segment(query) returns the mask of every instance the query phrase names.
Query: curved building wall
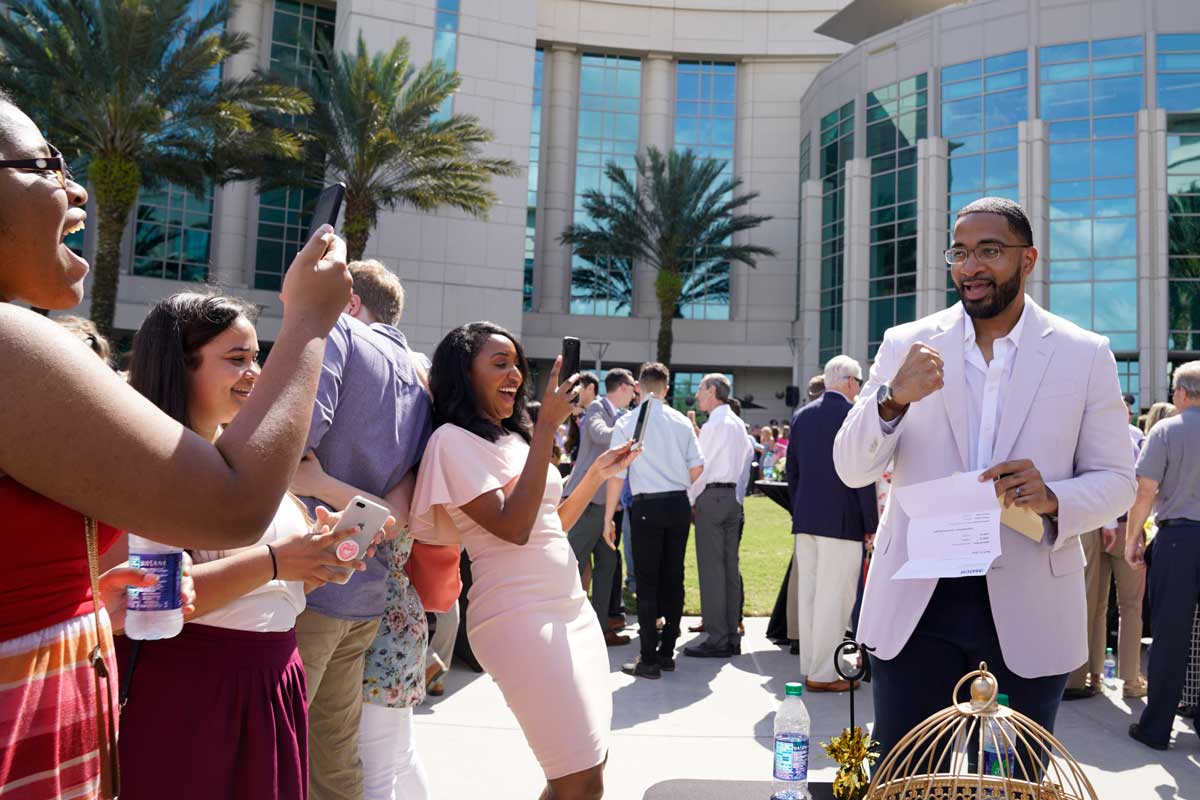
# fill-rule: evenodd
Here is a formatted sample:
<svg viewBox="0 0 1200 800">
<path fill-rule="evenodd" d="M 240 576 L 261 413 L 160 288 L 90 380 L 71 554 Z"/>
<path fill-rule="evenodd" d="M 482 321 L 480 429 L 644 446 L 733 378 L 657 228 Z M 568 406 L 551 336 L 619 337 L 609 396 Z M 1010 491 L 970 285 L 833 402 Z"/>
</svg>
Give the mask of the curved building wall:
<svg viewBox="0 0 1200 800">
<path fill-rule="evenodd" d="M 1200 355 L 1200 258 L 1200 197 L 1200 5 L 1184 0 L 1136 2 L 992 0 L 949 7 L 865 40 L 838 58 L 816 78 L 802 98 L 802 139 L 810 137 L 814 174 L 802 187 L 801 324 L 805 333 L 804 371 L 810 371 L 835 351 L 870 360 L 887 327 L 936 311 L 957 300 L 941 252 L 947 245 L 955 210 L 981 195 L 1001 195 L 1021 202 L 1031 217 L 1040 261 L 1028 291 L 1048 309 L 1110 338 L 1124 386 L 1147 403 L 1167 397 L 1170 366 Z"/>
</svg>

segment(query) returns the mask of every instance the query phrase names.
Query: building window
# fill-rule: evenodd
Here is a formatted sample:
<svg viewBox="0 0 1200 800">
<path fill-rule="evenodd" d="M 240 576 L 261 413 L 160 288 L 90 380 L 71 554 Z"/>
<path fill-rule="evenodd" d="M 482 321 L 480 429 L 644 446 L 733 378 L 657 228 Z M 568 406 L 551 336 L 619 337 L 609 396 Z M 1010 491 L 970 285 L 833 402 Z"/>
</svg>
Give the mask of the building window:
<svg viewBox="0 0 1200 800">
<path fill-rule="evenodd" d="M 535 60 L 532 99 L 530 143 L 529 150 L 527 185 L 527 207 L 524 248 L 523 311 L 533 311 L 534 282 L 533 278 L 536 258 L 536 215 L 539 175 L 544 67 L 544 49 L 538 48 L 535 52 Z"/>
<path fill-rule="evenodd" d="M 697 410 L 698 417 L 697 422 L 701 423 L 707 418 L 695 407 L 694 400 L 704 376 L 718 371 L 716 370 L 705 372 L 674 372 L 671 377 L 671 387 L 672 407 L 685 414 L 690 410 Z M 729 373 L 722 373 L 729 380 L 732 391 L 733 383 L 733 375 Z"/>
<path fill-rule="evenodd" d="M 820 131 L 821 140 L 820 165 L 822 183 L 821 284 L 819 322 L 819 359 L 822 364 L 842 351 L 842 327 L 844 272 L 845 196 L 845 163 L 853 157 L 854 100 L 821 118 Z"/>
<path fill-rule="evenodd" d="M 871 163 L 871 223 L 868 358 L 873 359 L 887 328 L 916 319 L 917 141 L 927 137 L 927 76 L 923 73 L 868 93 L 866 100 L 867 129 L 866 154 Z"/>
<path fill-rule="evenodd" d="M 277 292 L 281 287 L 283 275 L 295 254 L 305 243 L 304 238 L 310 225 L 312 209 L 319 194 L 324 173 L 324 158 L 320 153 L 309 154 L 311 180 L 301 185 L 274 189 L 260 194 L 259 201 L 254 288 Z M 275 0 L 270 54 L 271 68 L 276 69 L 301 65 L 311 70 L 326 69 L 327 65 L 312 61 L 309 56 L 309 48 L 318 48 L 321 43 L 332 48 L 336 16 L 335 9 L 311 3 Z"/>
<path fill-rule="evenodd" d="M 1137 404 L 1136 398 L 1140 398 L 1140 372 L 1138 358 L 1134 357 L 1121 357 L 1116 360 L 1117 370 L 1122 393 L 1131 393 L 1135 399 L 1135 408 Z"/>
<path fill-rule="evenodd" d="M 613 188 L 603 174 L 607 162 L 615 162 L 629 174 L 637 173 L 635 159 L 638 147 L 641 79 L 641 64 L 638 58 L 585 53 L 581 59 L 575 186 L 575 223 L 585 225 L 592 222 L 583 207 L 582 196 L 589 188 L 609 193 Z M 628 254 L 613 253 L 590 261 L 573 255 L 570 310 L 571 314 L 623 317 L 631 316 L 633 297 L 633 264 Z"/>
<path fill-rule="evenodd" d="M 803 255 L 804 251 L 803 222 L 803 184 L 809 180 L 811 171 L 811 134 L 807 132 L 801 141 L 799 161 L 799 184 L 800 212 L 798 216 L 798 233 L 797 240 L 798 244 L 796 282 L 796 320 L 800 319 L 803 311 L 803 276 L 805 267 Z"/>
<path fill-rule="evenodd" d="M 139 196 L 136 212 L 133 271 L 134 275 L 204 283 L 208 278 L 213 217 L 213 194 L 211 188 L 200 196 L 168 183 L 157 190 L 143 190 Z"/>
<path fill-rule="evenodd" d="M 999 196 L 1018 202 L 1018 145 L 1017 123 L 1027 119 L 1028 80 L 1027 53 L 1023 50 L 942 68 L 941 73 L 942 135 L 948 142 L 948 176 L 947 197 L 949 216 L 947 229 L 952 237 L 955 212 L 981 196 Z M 959 301 L 949 269 L 947 275 L 947 305 Z"/>
<path fill-rule="evenodd" d="M 1107 335 L 1115 352 L 1137 352 L 1137 199 L 1136 112 L 1144 107 L 1143 40 L 1138 36 L 1045 47 L 1040 50 L 1040 115 L 1049 125 L 1049 187 L 1050 209 L 1048 267 L 1051 310 L 1088 329 Z"/>
<path fill-rule="evenodd" d="M 433 59 L 440 61 L 449 70 L 455 70 L 459 20 L 459 0 L 438 0 L 435 21 Z M 435 122 L 449 119 L 453 112 L 453 95 L 449 95 L 432 118 Z"/>
<path fill-rule="evenodd" d="M 1200 351 L 1200 115 L 1171 115 L 1168 119 L 1167 150 L 1168 216 L 1168 250 L 1169 254 L 1168 281 L 1169 347 L 1171 351 Z"/>
<path fill-rule="evenodd" d="M 1200 34 L 1159 34 L 1156 38 L 1157 57 L 1158 107 L 1171 112 L 1200 110 Z"/>
<path fill-rule="evenodd" d="M 732 63 L 682 61 L 677 63 L 674 146 L 678 150 L 690 149 L 701 157 L 710 157 L 723 162 L 722 179 L 733 178 L 733 167 L 736 115 L 736 65 Z M 730 266 L 728 262 L 698 259 L 687 272 L 676 317 L 691 319 L 730 319 Z"/>
</svg>

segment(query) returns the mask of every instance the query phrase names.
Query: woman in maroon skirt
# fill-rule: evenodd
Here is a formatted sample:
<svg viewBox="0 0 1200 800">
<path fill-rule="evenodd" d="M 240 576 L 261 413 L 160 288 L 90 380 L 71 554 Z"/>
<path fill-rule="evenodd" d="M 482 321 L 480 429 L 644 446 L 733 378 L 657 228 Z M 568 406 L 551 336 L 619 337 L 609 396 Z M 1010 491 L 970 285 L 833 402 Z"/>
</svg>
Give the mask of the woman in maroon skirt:
<svg viewBox="0 0 1200 800">
<path fill-rule="evenodd" d="M 362 562 L 338 562 L 331 547 L 350 534 L 308 533 L 311 527 L 302 503 L 285 494 L 272 523 L 256 544 L 236 550 L 192 550 L 197 614 L 176 638 L 141 642 L 119 639 L 117 663 L 122 687 L 128 688 L 119 743 L 124 800 L 201 798 L 294 799 L 307 797 L 307 727 L 305 675 L 296 646 L 295 618 L 305 608 L 305 590 L 338 577 L 332 568 L 346 566 L 363 569 Z M 235 297 L 182 292 L 156 304 L 133 341 L 130 385 L 198 434 L 214 442 L 248 399 L 260 370 L 253 308 Z"/>
</svg>

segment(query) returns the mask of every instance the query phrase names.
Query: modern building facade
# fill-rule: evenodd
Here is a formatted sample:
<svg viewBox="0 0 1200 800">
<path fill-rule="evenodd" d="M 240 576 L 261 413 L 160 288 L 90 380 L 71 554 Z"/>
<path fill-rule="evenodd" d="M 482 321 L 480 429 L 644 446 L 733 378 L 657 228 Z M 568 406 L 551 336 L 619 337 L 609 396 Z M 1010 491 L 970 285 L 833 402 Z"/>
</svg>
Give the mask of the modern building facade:
<svg viewBox="0 0 1200 800">
<path fill-rule="evenodd" d="M 1050 309 L 1111 338 L 1125 385 L 1146 403 L 1165 398 L 1169 364 L 1200 356 L 1200 6 L 1192 0 L 981 0 L 953 5 L 923 0 L 876 0 L 670 0 L 242 0 L 233 24 L 259 41 L 259 48 L 225 65 L 230 76 L 299 58 L 318 36 L 347 49 L 362 35 L 375 51 L 407 36 L 416 64 L 438 57 L 462 73 L 463 87 L 442 113 L 475 113 L 497 136 L 489 151 L 527 166 L 526 175 L 494 182 L 501 201 L 487 220 L 403 210 L 383 214 L 366 251 L 399 274 L 410 295 L 402 325 L 415 347 L 429 352 L 449 328 L 486 317 L 520 333 L 533 360 L 543 366 L 557 354 L 564 334 L 584 339 L 584 361 L 602 358 L 602 367 L 633 366 L 654 356 L 658 311 L 652 271 L 625 258 L 592 265 L 573 258 L 557 237 L 572 221 L 585 221 L 579 197 L 589 188 L 605 189 L 602 166 L 613 159 L 628 169 L 638 151 L 687 147 L 726 161 L 726 171 L 759 195 L 751 210 L 773 218 L 748 236 L 778 252 L 756 267 L 718 265 L 690 277 L 674 326 L 676 387 L 681 398 L 708 371 L 731 374 L 736 394 L 763 406 L 746 414 L 753 421 L 787 417 L 783 387 L 804 382 L 830 356 L 843 351 L 867 364 L 887 327 L 942 308 L 955 300 L 943 258 L 954 209 L 985 193 L 1009 196 L 1029 208 L 1041 259 L 1032 294 Z M 240 183 L 194 198 L 171 188 L 143 194 L 127 234 L 116 327 L 135 330 L 152 301 L 206 279 L 247 297 L 265 309 L 259 335 L 269 342 L 279 327 L 278 280 L 305 231 L 312 188 L 259 193 Z"/>
</svg>

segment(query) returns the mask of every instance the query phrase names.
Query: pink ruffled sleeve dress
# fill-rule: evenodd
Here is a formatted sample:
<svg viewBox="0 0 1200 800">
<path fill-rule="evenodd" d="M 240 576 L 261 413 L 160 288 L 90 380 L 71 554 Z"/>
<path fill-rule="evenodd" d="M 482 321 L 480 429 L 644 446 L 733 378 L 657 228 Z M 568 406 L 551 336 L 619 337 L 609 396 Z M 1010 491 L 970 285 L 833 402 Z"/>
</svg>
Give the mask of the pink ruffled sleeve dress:
<svg viewBox="0 0 1200 800">
<path fill-rule="evenodd" d="M 409 526 L 415 539 L 439 544 L 463 543 L 471 560 L 472 578 L 466 624 L 474 655 L 499 686 L 548 780 L 595 767 L 607 758 L 612 706 L 608 659 L 601 627 L 580 584 L 577 564 L 557 511 L 563 484 L 557 469 L 548 466 L 545 494 L 528 542 L 523 547 L 505 541 L 485 530 L 459 509 L 483 494 L 498 489 L 511 490 L 525 465 L 530 447 L 518 436 L 511 433 L 492 443 L 454 424 L 440 426 L 430 438 L 418 474 Z"/>
</svg>

